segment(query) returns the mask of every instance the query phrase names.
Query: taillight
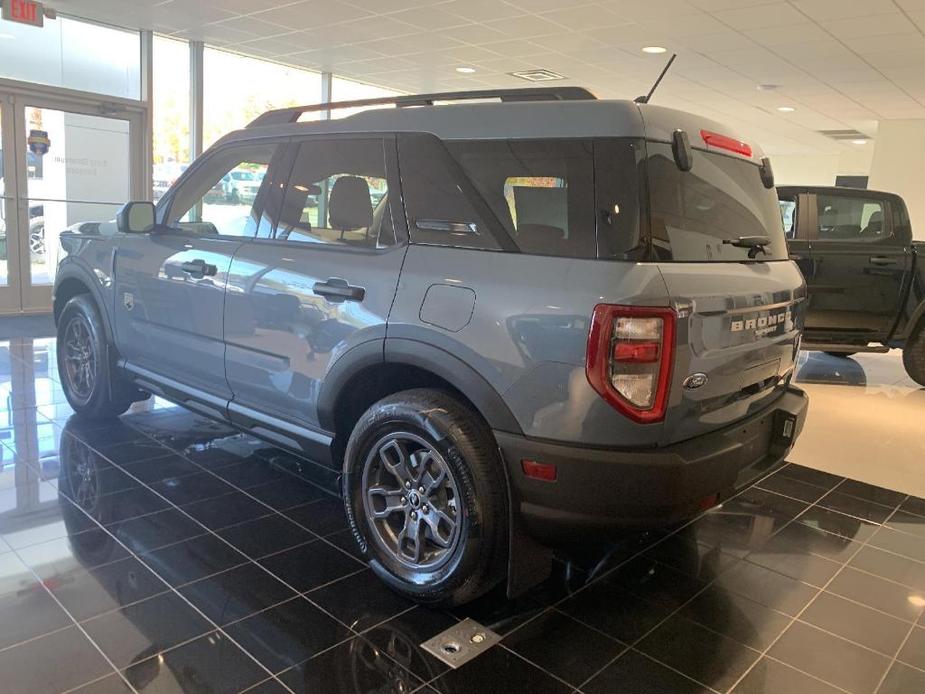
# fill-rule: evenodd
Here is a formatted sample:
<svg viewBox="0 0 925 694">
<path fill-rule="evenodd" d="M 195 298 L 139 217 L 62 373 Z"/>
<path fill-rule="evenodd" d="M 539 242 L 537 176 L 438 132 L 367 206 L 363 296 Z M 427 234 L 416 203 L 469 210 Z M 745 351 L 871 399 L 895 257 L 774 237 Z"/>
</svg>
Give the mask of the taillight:
<svg viewBox="0 0 925 694">
<path fill-rule="evenodd" d="M 600 304 L 594 308 L 587 350 L 586 372 L 589 383 L 610 404 L 633 420 L 645 423 L 663 420 L 666 408 L 673 358 L 676 315 L 672 309 Z"/>
</svg>

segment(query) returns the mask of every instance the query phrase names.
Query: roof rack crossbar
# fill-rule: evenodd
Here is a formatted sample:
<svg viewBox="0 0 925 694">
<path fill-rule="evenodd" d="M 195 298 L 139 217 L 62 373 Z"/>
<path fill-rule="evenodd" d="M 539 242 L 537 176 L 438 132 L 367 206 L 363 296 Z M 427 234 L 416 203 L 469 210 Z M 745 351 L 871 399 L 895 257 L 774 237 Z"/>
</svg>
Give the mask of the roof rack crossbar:
<svg viewBox="0 0 925 694">
<path fill-rule="evenodd" d="M 569 100 L 592 100 L 596 98 L 592 93 L 582 87 L 550 87 L 538 88 L 503 89 L 437 93 L 417 95 L 403 95 L 399 96 L 327 103 L 321 103 L 278 109 L 265 112 L 252 121 L 247 127 L 253 127 L 294 123 L 305 113 L 372 106 L 391 105 L 398 107 L 430 106 L 439 101 L 462 101 L 497 98 L 503 102 Z"/>
</svg>

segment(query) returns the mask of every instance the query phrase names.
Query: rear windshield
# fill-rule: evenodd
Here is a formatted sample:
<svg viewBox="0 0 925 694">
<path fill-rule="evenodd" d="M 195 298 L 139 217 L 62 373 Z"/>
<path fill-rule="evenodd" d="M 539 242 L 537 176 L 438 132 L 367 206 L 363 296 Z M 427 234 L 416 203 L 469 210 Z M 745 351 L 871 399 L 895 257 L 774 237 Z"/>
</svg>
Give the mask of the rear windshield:
<svg viewBox="0 0 925 694">
<path fill-rule="evenodd" d="M 659 261 L 698 262 L 741 262 L 749 259 L 749 250 L 722 242 L 748 236 L 767 236 L 771 242 L 754 259 L 760 261 L 788 259 L 787 248 L 776 190 L 763 187 L 758 165 L 729 156 L 695 150 L 692 171 L 683 172 L 676 165 L 669 145 L 649 142 L 648 147 L 647 167 L 650 195 L 651 233 L 654 254 Z"/>
</svg>

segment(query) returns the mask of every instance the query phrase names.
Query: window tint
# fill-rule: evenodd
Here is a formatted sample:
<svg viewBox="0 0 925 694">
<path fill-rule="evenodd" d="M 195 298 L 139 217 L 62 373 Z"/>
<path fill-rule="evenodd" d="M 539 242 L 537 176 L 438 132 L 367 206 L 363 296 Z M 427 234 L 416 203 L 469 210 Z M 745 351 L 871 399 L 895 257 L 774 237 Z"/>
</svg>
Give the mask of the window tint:
<svg viewBox="0 0 925 694">
<path fill-rule="evenodd" d="M 489 221 L 492 216 L 441 141 L 432 135 L 412 134 L 399 137 L 399 157 L 404 201 L 412 240 L 418 243 L 486 249 L 502 249 L 505 239 L 498 240 L 498 232 Z"/>
<path fill-rule="evenodd" d="M 275 234 L 276 239 L 294 242 L 374 248 L 394 245 L 396 241 L 391 212 L 386 174 L 383 143 L 381 139 L 326 139 L 301 143 L 286 189 Z M 270 232 L 261 230 L 260 237 L 271 237 Z"/>
<path fill-rule="evenodd" d="M 447 146 L 522 253 L 592 258 L 597 256 L 594 198 L 593 149 L 590 141 L 560 141 L 493 140 L 489 141 L 448 141 Z"/>
<path fill-rule="evenodd" d="M 875 199 L 821 194 L 817 194 L 818 226 L 818 240 L 862 241 L 873 241 L 888 235 L 889 231 L 885 226 L 885 213 L 883 203 Z"/>
<path fill-rule="evenodd" d="M 782 260 L 788 258 L 778 198 L 775 190 L 765 188 L 761 180 L 758 166 L 739 158 L 695 150 L 692 171 L 682 172 L 676 165 L 669 145 L 649 142 L 648 147 L 647 171 L 649 180 L 652 244 L 656 258 L 663 261 L 740 262 L 748 259 L 749 248 L 741 248 L 726 242 L 747 236 L 767 236 L 771 242 L 757 255 L 756 260 Z"/>
<path fill-rule="evenodd" d="M 267 172 L 279 145 L 266 144 L 234 146 L 216 152 L 194 171 L 176 192 L 166 220 L 167 224 L 198 235 L 253 236 L 260 227 L 270 228 L 270 221 L 261 214 L 267 187 Z"/>
</svg>

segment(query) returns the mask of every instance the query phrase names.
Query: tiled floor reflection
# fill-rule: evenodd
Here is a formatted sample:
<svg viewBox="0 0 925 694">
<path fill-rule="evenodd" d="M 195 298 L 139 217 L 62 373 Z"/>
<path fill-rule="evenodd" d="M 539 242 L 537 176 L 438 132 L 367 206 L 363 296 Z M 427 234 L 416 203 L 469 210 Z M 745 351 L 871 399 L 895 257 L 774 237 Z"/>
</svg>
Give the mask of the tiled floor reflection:
<svg viewBox="0 0 925 694">
<path fill-rule="evenodd" d="M 54 374 L 52 340 L 0 342 L 0 387 L 6 395 L 0 417 L 0 685 L 3 694 L 58 692 L 281 692 L 364 693 L 621 692 L 837 692 L 890 694 L 925 690 L 925 500 L 793 464 L 683 527 L 627 537 L 611 546 L 563 552 L 549 581 L 512 602 L 499 591 L 452 612 L 415 606 L 386 589 L 358 557 L 336 498 L 336 474 L 163 402 L 151 400 L 110 425 L 86 424 L 72 418 Z M 501 644 L 454 672 L 418 648 L 418 644 L 469 615 L 504 635 Z"/>
</svg>

